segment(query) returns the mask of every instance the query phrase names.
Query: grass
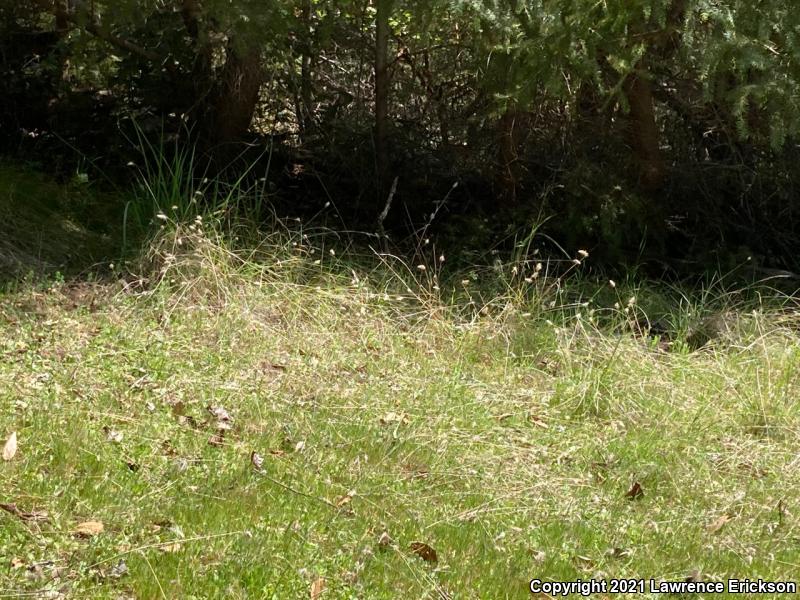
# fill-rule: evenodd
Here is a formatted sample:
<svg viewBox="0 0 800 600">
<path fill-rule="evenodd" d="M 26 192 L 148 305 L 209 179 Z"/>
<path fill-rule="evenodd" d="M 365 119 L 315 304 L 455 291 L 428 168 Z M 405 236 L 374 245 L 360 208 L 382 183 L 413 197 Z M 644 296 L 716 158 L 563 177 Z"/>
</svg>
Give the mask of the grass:
<svg viewBox="0 0 800 600">
<path fill-rule="evenodd" d="M 475 272 L 476 281 L 457 273 L 438 289 L 436 259 L 423 271 L 394 260 L 324 251 L 299 234 L 271 235 L 254 252 L 233 252 L 208 224 L 169 224 L 152 242 L 136 277 L 17 286 L 0 296 L 0 443 L 16 431 L 19 450 L 0 470 L 0 597 L 129 598 L 523 598 L 530 579 L 644 578 L 682 580 L 695 571 L 704 579 L 796 580 L 800 566 L 799 477 L 800 320 L 793 304 L 751 303 L 720 290 L 683 297 L 627 282 L 614 288 L 546 273 L 527 283 L 505 268 Z M 682 341 L 698 312 L 726 313 L 727 327 L 696 352 Z M 677 334 L 669 348 L 641 332 L 657 306 Z"/>
</svg>

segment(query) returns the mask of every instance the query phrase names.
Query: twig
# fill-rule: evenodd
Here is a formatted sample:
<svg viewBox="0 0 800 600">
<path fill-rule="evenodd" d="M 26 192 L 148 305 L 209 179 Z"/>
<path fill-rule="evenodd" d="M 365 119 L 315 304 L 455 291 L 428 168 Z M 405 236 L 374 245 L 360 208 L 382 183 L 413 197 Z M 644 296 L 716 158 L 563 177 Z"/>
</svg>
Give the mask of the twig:
<svg viewBox="0 0 800 600">
<path fill-rule="evenodd" d="M 454 190 L 458 187 L 459 183 L 455 181 L 442 200 L 434 202 L 434 209 L 425 224 L 414 233 L 417 237 L 417 245 L 414 253 L 419 256 L 425 236 L 429 228 L 438 214 L 441 208 L 446 204 Z"/>
<path fill-rule="evenodd" d="M 335 504 L 329 501 L 324 498 L 315 496 L 294 488 L 271 477 L 262 471 L 259 474 L 265 479 L 289 492 L 309 499 L 314 500 L 333 508 L 337 508 Z"/>
<path fill-rule="evenodd" d="M 388 195 L 386 204 L 377 221 L 378 227 L 378 232 L 383 244 L 385 252 L 388 252 L 388 238 L 385 231 L 383 223 L 388 215 L 397 187 L 399 177 L 397 175 L 393 181 L 390 191 Z"/>
<path fill-rule="evenodd" d="M 87 571 L 102 564 L 108 563 L 128 555 L 150 549 L 159 548 L 169 546 L 176 544 L 184 544 L 189 542 L 202 541 L 238 535 L 245 535 L 249 532 L 245 530 L 185 538 L 178 538 L 167 541 L 143 545 L 125 551 L 104 559 L 98 561 L 88 566 Z"/>
</svg>

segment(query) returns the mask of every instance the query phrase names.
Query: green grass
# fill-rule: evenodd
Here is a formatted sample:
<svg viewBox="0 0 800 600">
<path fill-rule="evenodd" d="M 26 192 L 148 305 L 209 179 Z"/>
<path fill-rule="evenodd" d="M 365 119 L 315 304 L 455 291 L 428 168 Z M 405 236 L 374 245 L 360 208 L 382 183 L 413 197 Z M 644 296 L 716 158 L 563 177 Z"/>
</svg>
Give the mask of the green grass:
<svg viewBox="0 0 800 600">
<path fill-rule="evenodd" d="M 659 352 L 633 334 L 604 334 L 583 319 L 563 318 L 557 325 L 518 316 L 512 306 L 467 320 L 443 306 L 421 305 L 418 298 L 388 299 L 362 279 L 357 285 L 303 258 L 276 260 L 269 268 L 237 261 L 209 242 L 193 242 L 193 250 L 173 260 L 148 292 L 133 293 L 115 284 L 62 284 L 45 291 L 20 291 L 4 297 L 0 313 L 2 434 L 19 433 L 19 454 L 0 468 L 2 499 L 26 511 L 47 511 L 47 521 L 28 521 L 6 512 L 0 518 L 0 578 L 6 591 L 58 590 L 71 597 L 201 598 L 304 597 L 316 579 L 325 578 L 325 597 L 525 597 L 528 578 L 644 577 L 682 579 L 695 568 L 711 579 L 738 576 L 791 579 L 798 569 L 797 443 L 800 346 L 796 332 L 769 315 L 742 316 L 741 338 L 720 340 L 698 352 Z M 76 525 L 89 519 L 103 522 L 104 532 L 88 539 L 75 536 Z M 413 541 L 434 547 L 439 561 L 430 564 L 409 551 Z M 233 427 L 217 439 L 217 419 L 207 407 L 224 407 Z M 641 499 L 625 497 L 635 481 L 645 490 Z M 708 530 L 724 514 L 732 519 L 716 532 Z M 264 457 L 260 470 L 251 464 L 252 451 Z"/>
<path fill-rule="evenodd" d="M 424 271 L 387 259 L 333 255 L 298 236 L 270 236 L 254 253 L 233 252 L 208 226 L 170 224 L 151 244 L 136 277 L 118 272 L 120 281 L 22 285 L 0 296 L 0 443 L 17 431 L 18 451 L 10 461 L 0 461 L 0 503 L 14 504 L 19 512 L 0 511 L 0 597 L 129 598 L 307 598 L 324 579 L 323 598 L 528 598 L 528 579 L 644 578 L 682 580 L 696 570 L 706 579 L 796 580 L 800 567 L 800 462 L 798 455 L 800 380 L 800 318 L 793 305 L 752 304 L 717 287 L 706 293 L 678 295 L 630 282 L 613 288 L 570 277 L 559 281 L 543 276 L 529 284 L 509 271 L 449 276 L 457 285 L 436 290 L 435 261 Z M 727 327 L 696 352 L 682 342 L 697 315 L 726 312 Z M 640 331 L 658 310 L 678 336 L 668 349 Z M 103 531 L 87 538 L 75 532 L 85 521 L 102 521 Z M 437 561 L 426 561 L 411 549 L 419 541 L 435 549 Z M 636 482 L 644 493 L 629 498 Z"/>
</svg>

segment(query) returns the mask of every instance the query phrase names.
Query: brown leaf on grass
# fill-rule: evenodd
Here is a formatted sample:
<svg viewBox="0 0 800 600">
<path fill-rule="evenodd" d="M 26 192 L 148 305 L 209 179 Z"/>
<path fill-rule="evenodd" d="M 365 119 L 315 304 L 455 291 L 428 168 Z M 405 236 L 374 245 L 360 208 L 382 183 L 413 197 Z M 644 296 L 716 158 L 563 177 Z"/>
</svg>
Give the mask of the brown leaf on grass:
<svg viewBox="0 0 800 600">
<path fill-rule="evenodd" d="M 224 445 L 224 431 L 219 433 L 215 434 L 209 439 L 208 444 L 212 446 L 219 447 Z"/>
<path fill-rule="evenodd" d="M 641 484 L 638 481 L 633 483 L 629 490 L 625 494 L 626 498 L 632 500 L 636 500 L 642 498 L 644 494 Z"/>
<path fill-rule="evenodd" d="M 163 546 L 159 546 L 159 550 L 165 553 L 176 553 L 182 550 L 182 544 L 177 542 L 176 543 L 161 545 Z"/>
<path fill-rule="evenodd" d="M 162 442 L 161 447 L 161 452 L 166 456 L 171 456 L 169 457 L 177 456 L 178 453 L 170 439 L 167 439 Z"/>
<path fill-rule="evenodd" d="M 77 525 L 72 532 L 80 537 L 88 538 L 96 536 L 103 532 L 104 528 L 104 524 L 100 521 L 86 521 Z"/>
<path fill-rule="evenodd" d="M 350 490 L 347 494 L 338 499 L 335 503 L 336 508 L 341 508 L 349 504 L 352 500 L 355 495 L 355 490 Z"/>
<path fill-rule="evenodd" d="M 10 461 L 13 459 L 17 452 L 18 447 L 17 434 L 16 432 L 12 432 L 5 443 L 3 448 L 2 455 L 2 459 L 5 461 Z"/>
<path fill-rule="evenodd" d="M 279 449 L 272 449 L 268 451 L 269 455 L 277 457 L 282 457 L 286 456 L 287 452 L 283 450 Z"/>
<path fill-rule="evenodd" d="M 411 551 L 428 563 L 436 563 L 438 560 L 438 556 L 435 550 L 429 545 L 423 542 L 419 542 L 417 541 L 410 544 Z"/>
<path fill-rule="evenodd" d="M 324 592 L 326 585 L 325 579 L 320 577 L 315 580 L 312 584 L 310 590 L 310 600 L 319 600 L 322 596 Z"/>
<path fill-rule="evenodd" d="M 12 570 L 14 570 L 22 568 L 26 566 L 26 562 L 21 559 L 17 557 L 15 557 L 11 559 L 10 566 Z"/>
<path fill-rule="evenodd" d="M 25 512 L 20 509 L 13 503 L 9 503 L 7 504 L 0 504 L 0 509 L 1 509 L 11 514 L 24 521 L 37 522 L 43 522 L 48 520 L 48 513 L 45 511 L 37 511 Z"/>
<path fill-rule="evenodd" d="M 706 529 L 708 533 L 713 534 L 718 532 L 733 518 L 726 514 L 723 514 L 708 525 Z"/>
<path fill-rule="evenodd" d="M 549 425 L 540 417 L 538 415 L 531 414 L 528 419 L 536 426 L 543 429 L 548 429 Z"/>
</svg>

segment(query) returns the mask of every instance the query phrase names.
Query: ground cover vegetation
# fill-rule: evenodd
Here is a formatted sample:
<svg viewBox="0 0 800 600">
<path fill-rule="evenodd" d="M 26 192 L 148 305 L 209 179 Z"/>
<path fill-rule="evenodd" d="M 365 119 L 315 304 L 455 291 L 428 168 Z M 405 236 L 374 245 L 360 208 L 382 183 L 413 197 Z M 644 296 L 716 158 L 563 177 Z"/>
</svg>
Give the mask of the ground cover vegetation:
<svg viewBox="0 0 800 600">
<path fill-rule="evenodd" d="M 795 580 L 800 566 L 798 539 L 800 351 L 797 214 L 798 13 L 789 2 L 510 0 L 218 1 L 40 0 L 0 5 L 0 524 L 0 597 L 85 598 L 529 598 L 528 580 L 643 578 L 659 581 Z"/>
<path fill-rule="evenodd" d="M 308 224 L 274 222 L 266 231 L 225 221 L 225 210 L 183 216 L 178 207 L 158 212 L 141 256 L 77 277 L 29 275 L 6 283 L 0 304 L 0 382 L 4 455 L 0 468 L 0 580 L 5 594 L 62 598 L 525 597 L 528 578 L 650 577 L 666 580 L 744 577 L 791 580 L 797 571 L 798 411 L 800 340 L 797 301 L 763 285 L 744 288 L 720 278 L 691 289 L 632 277 L 616 282 L 583 275 L 592 258 L 584 252 L 559 262 L 520 252 L 516 260 L 447 272 L 447 256 L 430 252 L 417 263 L 344 245 L 342 234 Z M 96 232 L 70 229 L 53 217 L 40 232 L 53 248 L 86 238 L 101 249 L 106 240 Z M 69 198 L 76 191 L 12 168 L 29 199 Z M 49 214 L 29 201 L 30 214 Z M 34 265 L 56 259 L 42 252 Z"/>
</svg>

